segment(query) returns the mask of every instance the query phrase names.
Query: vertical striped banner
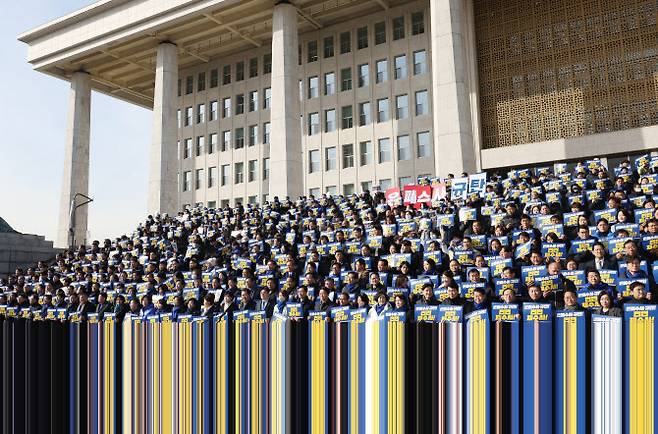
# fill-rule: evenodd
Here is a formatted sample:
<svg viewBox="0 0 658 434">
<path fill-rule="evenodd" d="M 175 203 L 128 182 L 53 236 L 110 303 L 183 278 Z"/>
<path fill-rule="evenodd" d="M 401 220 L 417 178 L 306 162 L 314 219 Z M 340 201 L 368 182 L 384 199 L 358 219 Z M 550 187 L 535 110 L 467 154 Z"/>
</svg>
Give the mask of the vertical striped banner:
<svg viewBox="0 0 658 434">
<path fill-rule="evenodd" d="M 270 392 L 269 388 L 270 382 L 269 374 L 270 370 L 269 361 L 270 354 L 269 347 L 269 324 L 265 316 L 264 312 L 260 311 L 249 312 L 249 340 L 250 348 L 248 349 L 250 362 L 250 387 L 249 414 L 251 419 L 250 426 L 252 434 L 269 434 L 269 409 Z"/>
<path fill-rule="evenodd" d="M 555 382 L 555 434 L 575 434 L 587 432 L 588 424 L 587 379 L 589 367 L 587 360 L 587 325 L 584 311 L 558 311 L 555 315 L 555 348 L 554 352 Z"/>
<path fill-rule="evenodd" d="M 349 378 L 348 382 L 349 386 L 348 397 L 349 401 L 348 422 L 348 432 L 351 434 L 361 434 L 365 432 L 365 407 L 366 393 L 365 382 L 366 378 L 365 373 L 365 350 L 366 344 L 365 321 L 367 314 L 366 309 L 356 309 L 349 312 L 349 369 L 347 373 Z"/>
<path fill-rule="evenodd" d="M 330 371 L 329 354 L 329 325 L 326 312 L 311 312 L 308 317 L 309 337 L 309 347 L 310 357 L 308 381 L 309 395 L 308 406 L 309 417 L 309 425 L 308 430 L 309 434 L 323 434 L 329 432 L 329 392 L 330 388 L 329 375 Z"/>
<path fill-rule="evenodd" d="M 438 327 L 437 351 L 438 393 L 437 405 L 438 409 L 437 414 L 438 434 L 459 434 L 463 432 L 463 362 L 463 339 L 462 306 L 439 306 L 439 316 L 442 321 L 433 327 Z"/>
<path fill-rule="evenodd" d="M 495 434 L 517 434 L 521 432 L 520 422 L 521 418 L 520 409 L 521 401 L 520 378 L 521 373 L 520 364 L 520 313 L 519 306 L 515 304 L 495 303 L 492 306 L 493 336 L 492 373 L 494 410 L 492 416 L 492 429 Z"/>
<path fill-rule="evenodd" d="M 175 404 L 176 395 L 174 393 L 174 386 L 176 382 L 175 360 L 174 349 L 174 330 L 177 325 L 173 322 L 170 314 L 161 314 L 158 325 L 159 329 L 160 371 L 160 383 L 159 387 L 160 395 L 157 400 L 159 405 L 160 418 L 159 425 L 159 430 L 154 434 L 167 434 L 173 432 L 174 422 L 174 415 L 177 411 L 177 407 Z"/>
<path fill-rule="evenodd" d="M 269 364 L 271 385 L 270 386 L 270 400 L 271 404 L 270 413 L 270 432 L 273 434 L 285 434 L 291 431 L 290 413 L 294 410 L 290 408 L 291 399 L 290 376 L 290 360 L 289 356 L 290 346 L 290 319 L 279 314 L 275 314 L 270 321 L 270 355 Z"/>
<path fill-rule="evenodd" d="M 231 357 L 230 322 L 224 317 L 215 317 L 213 321 L 214 323 L 214 360 L 213 364 L 215 372 L 214 391 L 215 406 L 214 417 L 214 429 L 217 434 L 228 434 L 233 432 L 231 422 L 231 398 L 233 394 L 231 387 L 234 372 L 231 366 Z"/>
<path fill-rule="evenodd" d="M 114 434 L 120 432 L 118 425 L 120 421 L 120 414 L 117 410 L 118 393 L 120 392 L 120 384 L 119 379 L 121 368 L 120 359 L 116 356 L 120 349 L 120 333 L 117 333 L 117 324 L 113 313 L 106 313 L 103 317 L 100 327 L 102 339 L 102 346 L 101 373 L 102 405 L 98 412 L 101 414 L 101 424 L 99 428 L 99 433 L 106 434 Z"/>
<path fill-rule="evenodd" d="M 191 345 L 192 349 L 191 372 L 191 383 L 192 405 L 190 417 L 192 421 L 191 428 L 191 432 L 195 434 L 208 434 L 212 431 L 211 420 L 211 409 L 213 408 L 209 384 L 212 384 L 212 376 L 210 360 L 211 349 L 210 342 L 210 320 L 205 317 L 196 317 L 192 319 L 191 328 Z"/>
<path fill-rule="evenodd" d="M 122 330 L 122 359 L 121 363 L 124 368 L 124 374 L 122 377 L 122 413 L 123 417 L 122 422 L 122 429 L 123 433 L 129 433 L 133 432 L 133 414 L 133 375 L 134 365 L 132 364 L 133 354 L 133 321 L 129 318 L 125 318 L 121 326 Z"/>
<path fill-rule="evenodd" d="M 132 317 L 127 320 L 131 328 L 131 343 L 130 360 L 128 366 L 130 366 L 132 371 L 132 382 L 128 384 L 127 390 L 131 395 L 131 402 L 132 404 L 127 413 L 131 415 L 131 432 L 147 432 L 147 410 L 149 390 L 147 388 L 148 381 L 147 376 L 147 330 L 149 326 L 147 322 L 138 317 Z"/>
<path fill-rule="evenodd" d="M 235 379 L 234 410 L 235 434 L 251 434 L 251 429 L 250 405 L 251 400 L 250 363 L 250 326 L 248 312 L 242 311 L 236 311 L 234 314 L 234 373 Z"/>
<path fill-rule="evenodd" d="M 489 316 L 487 310 L 477 310 L 466 315 L 464 319 L 466 331 L 465 356 L 465 407 L 464 411 L 465 421 L 465 432 L 469 434 L 490 434 L 490 365 L 489 361 L 490 347 Z"/>
<path fill-rule="evenodd" d="M 398 312 L 389 312 L 382 319 L 368 320 L 365 325 L 365 363 L 368 368 L 365 372 L 366 377 L 365 388 L 367 394 L 365 408 L 365 432 L 369 433 L 396 434 L 405 432 L 405 422 L 406 381 L 405 356 L 406 352 L 405 339 L 405 314 Z"/>
<path fill-rule="evenodd" d="M 349 434 L 349 403 L 350 379 L 349 374 L 350 366 L 349 362 L 350 358 L 349 351 L 350 351 L 349 340 L 350 326 L 347 315 L 348 311 L 341 307 L 332 309 L 332 314 L 333 320 L 331 332 L 331 372 L 334 380 L 332 385 L 331 396 L 331 416 L 332 420 L 331 431 L 336 434 Z"/>
<path fill-rule="evenodd" d="M 88 331 L 87 336 L 88 354 L 86 358 L 89 384 L 89 397 L 86 403 L 86 410 L 88 417 L 87 431 L 100 433 L 102 424 L 100 410 L 103 405 L 103 383 L 96 380 L 100 378 L 104 368 L 103 363 L 103 354 L 105 349 L 102 340 L 102 327 L 97 314 L 89 314 L 88 321 Z"/>
<path fill-rule="evenodd" d="M 161 433 L 162 403 L 161 387 L 162 383 L 161 370 L 162 355 L 161 346 L 161 327 L 159 315 L 150 315 L 147 319 L 148 328 L 146 333 L 147 347 L 147 352 L 146 356 L 147 364 L 147 376 L 146 385 L 148 393 L 147 404 L 148 402 L 146 419 L 147 427 L 147 432 L 157 434 Z"/>
<path fill-rule="evenodd" d="M 654 370 L 658 359 L 656 352 L 658 348 L 658 333 L 656 333 L 656 318 L 658 314 L 658 305 L 626 305 L 624 309 L 625 333 L 624 345 L 625 365 L 624 371 L 625 375 L 625 432 L 629 434 L 652 433 L 656 432 L 656 415 L 658 411 L 658 400 L 655 395 L 658 390 L 657 377 Z"/>
<path fill-rule="evenodd" d="M 177 359 L 178 363 L 176 372 L 178 387 L 177 393 L 178 397 L 177 428 L 177 432 L 183 434 L 192 433 L 194 396 L 193 391 L 193 365 L 192 361 L 194 356 L 192 343 L 193 327 L 193 317 L 189 315 L 182 315 L 178 317 L 177 330 Z"/>
<path fill-rule="evenodd" d="M 550 304 L 540 303 L 523 303 L 523 356 L 522 360 L 523 372 L 523 428 L 524 433 L 551 434 L 553 430 L 553 365 L 552 308 Z"/>
<path fill-rule="evenodd" d="M 592 315 L 591 326 L 591 396 L 591 424 L 592 432 L 604 434 L 614 434 L 622 432 L 622 361 L 622 318 L 606 316 Z"/>
</svg>

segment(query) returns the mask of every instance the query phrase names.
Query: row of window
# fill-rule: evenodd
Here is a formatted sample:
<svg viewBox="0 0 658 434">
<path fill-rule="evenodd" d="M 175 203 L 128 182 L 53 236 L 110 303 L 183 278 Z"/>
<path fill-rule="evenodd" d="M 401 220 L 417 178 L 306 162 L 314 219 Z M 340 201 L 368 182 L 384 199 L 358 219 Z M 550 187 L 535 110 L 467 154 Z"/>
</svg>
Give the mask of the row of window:
<svg viewBox="0 0 658 434">
<path fill-rule="evenodd" d="M 179 128 L 192 125 L 193 120 L 198 124 L 206 122 L 206 104 L 201 103 L 196 106 L 196 118 L 194 118 L 194 111 L 192 106 L 186 107 L 182 113 L 180 109 L 177 111 L 178 125 Z M 250 112 L 258 110 L 259 104 L 258 97 L 258 91 L 249 91 L 246 109 Z M 209 110 L 208 117 L 209 122 L 217 120 L 219 116 L 219 101 L 213 100 L 208 105 Z M 222 98 L 221 116 L 224 118 L 230 117 L 232 112 L 232 101 L 231 97 Z M 238 94 L 235 98 L 235 115 L 245 114 L 245 98 L 244 94 Z M 271 106 L 271 88 L 265 88 L 263 91 L 264 98 L 263 99 L 262 110 L 268 110 Z"/>
<path fill-rule="evenodd" d="M 209 84 L 207 80 L 206 72 L 200 72 L 197 74 L 196 87 L 197 92 L 205 91 L 207 85 L 211 88 L 216 88 L 219 84 L 219 69 L 210 69 Z M 253 78 L 257 77 L 259 73 L 259 61 L 258 57 L 252 57 L 248 63 L 248 77 Z M 239 82 L 245 80 L 245 61 L 240 61 L 235 64 L 235 82 Z M 223 66 L 222 71 L 222 84 L 225 85 L 231 84 L 233 78 L 232 71 L 232 65 L 228 64 Z M 263 74 L 267 74 L 271 73 L 272 63 L 272 56 L 269 52 L 268 54 L 263 55 Z M 194 76 L 190 75 L 185 78 L 185 85 L 184 92 L 186 96 L 194 92 Z M 183 88 L 183 83 L 180 78 L 178 81 L 178 97 L 182 95 Z"/>
<path fill-rule="evenodd" d="M 199 190 L 203 188 L 204 179 L 207 188 L 212 188 L 218 185 L 223 186 L 231 185 L 231 164 L 226 164 L 219 167 L 219 173 L 220 177 L 218 179 L 218 167 L 214 166 L 208 168 L 207 180 L 204 177 L 204 169 L 196 169 L 194 172 L 194 185 L 192 185 L 192 171 L 187 171 L 183 172 L 182 187 L 182 192 L 191 191 L 192 189 Z M 247 164 L 247 182 L 253 182 L 257 180 L 258 176 L 258 160 L 249 160 Z M 233 183 L 237 185 L 244 182 L 244 162 L 239 162 L 234 164 L 234 178 Z M 269 157 L 262 160 L 262 180 L 269 180 L 269 170 L 270 172 Z"/>
<path fill-rule="evenodd" d="M 409 135 L 397 135 L 396 157 L 398 161 L 410 160 L 414 158 L 412 148 L 411 139 Z M 431 140 L 429 131 L 416 133 L 416 158 L 425 158 L 431 156 Z M 377 162 L 380 163 L 392 162 L 394 150 L 390 138 L 386 137 L 377 140 Z M 359 165 L 362 166 L 373 164 L 375 160 L 375 151 L 373 147 L 373 142 L 368 140 L 359 143 Z M 324 171 L 338 170 L 337 146 L 324 148 Z M 354 144 L 344 144 L 342 147 L 342 169 L 354 167 L 355 163 Z M 308 172 L 311 173 L 322 171 L 320 150 L 315 150 L 310 150 L 308 154 Z"/>
<path fill-rule="evenodd" d="M 429 114 L 429 99 L 427 90 L 421 90 L 414 93 L 415 101 L 414 110 L 415 116 L 423 116 Z M 410 113 L 409 106 L 409 96 L 405 94 L 395 96 L 395 119 L 400 120 L 408 118 Z M 376 122 L 380 123 L 390 121 L 389 98 L 381 98 L 376 101 Z M 364 126 L 372 123 L 371 102 L 363 102 L 357 104 L 358 110 L 358 126 Z M 354 127 L 353 110 L 353 105 L 342 106 L 340 110 L 341 122 L 341 129 L 348 129 Z M 323 116 L 324 124 L 324 132 L 334 132 L 337 128 L 336 109 L 334 108 L 324 110 Z M 319 134 L 320 132 L 320 113 L 316 112 L 308 113 L 307 132 L 309 136 Z"/>
<path fill-rule="evenodd" d="M 218 151 L 218 144 L 220 152 L 224 152 L 230 149 L 241 149 L 245 147 L 245 129 L 241 127 L 233 131 L 229 130 L 222 131 L 221 138 L 221 142 L 218 143 L 218 133 L 212 133 L 208 135 L 208 144 L 207 153 L 212 154 Z M 259 138 L 259 125 L 251 125 L 247 127 L 247 145 L 250 147 L 257 145 Z M 206 136 L 197 136 L 195 140 L 194 155 L 198 157 L 204 154 L 204 149 L 206 145 Z M 193 138 L 186 138 L 183 142 L 183 159 L 191 158 L 193 154 Z M 270 144 L 271 125 L 269 121 L 262 124 L 262 144 Z"/>
<path fill-rule="evenodd" d="M 392 28 L 392 40 L 400 40 L 406 37 L 406 21 L 404 16 L 392 18 L 391 26 Z M 386 44 L 388 38 L 386 21 L 381 21 L 373 24 L 374 45 Z M 423 34 L 425 30 L 424 12 L 420 11 L 411 14 L 411 34 L 416 35 Z M 368 25 L 356 29 L 356 48 L 359 50 L 367 48 L 370 44 L 369 29 Z M 340 54 L 346 54 L 352 52 L 352 31 L 346 31 L 339 34 Z M 317 40 L 311 40 L 306 43 L 306 59 L 307 63 L 312 63 L 318 61 L 319 57 L 319 49 Z M 334 39 L 333 35 L 322 38 L 323 48 L 323 58 L 332 58 L 335 54 Z M 299 44 L 298 49 L 299 64 L 301 65 L 303 57 L 302 46 Z"/>
<path fill-rule="evenodd" d="M 233 81 L 238 82 L 243 81 L 245 77 L 252 78 L 258 77 L 260 70 L 258 57 L 251 57 L 248 62 L 242 61 L 235 62 L 235 69 L 232 64 L 223 65 L 221 72 L 221 85 L 229 85 Z M 219 68 L 212 68 L 208 77 L 206 72 L 199 72 L 196 76 L 196 92 L 206 91 L 206 87 L 215 88 L 219 86 L 220 80 L 220 72 Z M 406 34 L 405 16 L 400 16 L 392 19 L 391 25 L 392 29 L 392 40 L 399 40 L 405 38 Z M 178 96 L 193 94 L 195 87 L 195 75 L 187 75 L 184 80 L 178 79 Z M 420 11 L 411 14 L 411 35 L 423 34 L 425 30 L 424 13 Z M 386 21 L 381 21 L 373 24 L 374 45 L 379 45 L 387 42 Z M 369 29 L 367 25 L 356 29 L 356 49 L 363 49 L 369 47 Z M 346 31 L 339 34 L 340 54 L 350 53 L 352 49 L 352 31 Z M 318 40 L 307 41 L 307 63 L 318 61 Z M 323 37 L 323 58 L 332 58 L 335 53 L 333 36 Z M 272 69 L 272 54 L 268 53 L 262 56 L 262 74 L 270 74 Z M 302 64 L 302 46 L 299 44 L 299 64 Z"/>
<path fill-rule="evenodd" d="M 426 50 L 420 50 L 413 53 L 413 75 L 419 75 L 427 73 L 427 55 Z M 403 54 L 394 57 L 394 69 L 393 73 L 394 79 L 402 79 L 406 78 L 408 74 L 407 67 L 407 56 Z M 375 60 L 375 84 L 379 84 L 388 81 L 389 74 L 388 67 L 388 59 Z M 370 63 L 365 63 L 357 66 L 357 86 L 361 88 L 369 86 L 371 81 L 370 72 Z M 317 76 L 312 76 L 307 79 L 306 94 L 306 98 L 310 99 L 319 97 L 320 93 L 320 78 Z M 333 95 L 336 91 L 336 76 L 334 71 L 324 73 L 323 80 L 323 95 Z M 340 91 L 346 91 L 352 90 L 352 69 L 349 67 L 340 70 Z M 304 98 L 304 89 L 301 79 L 299 85 L 300 99 Z"/>
</svg>

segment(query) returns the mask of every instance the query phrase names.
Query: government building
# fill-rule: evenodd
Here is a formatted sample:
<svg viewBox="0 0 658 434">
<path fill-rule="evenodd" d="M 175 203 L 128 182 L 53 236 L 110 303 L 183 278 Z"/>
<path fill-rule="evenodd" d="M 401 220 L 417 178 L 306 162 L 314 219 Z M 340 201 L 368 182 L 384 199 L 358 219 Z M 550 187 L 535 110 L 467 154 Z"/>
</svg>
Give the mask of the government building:
<svg viewBox="0 0 658 434">
<path fill-rule="evenodd" d="M 261 202 L 274 197 L 351 193 L 413 183 L 419 176 L 442 177 L 497 168 L 579 159 L 592 155 L 613 156 L 648 153 L 658 147 L 658 7 L 655 0 L 292 0 L 276 2 L 259 0 L 104 0 L 18 36 L 28 47 L 28 60 L 36 70 L 71 82 L 57 247 L 68 245 L 72 214 L 75 219 L 74 242 L 83 242 L 87 224 L 86 207 L 71 213 L 83 193 L 88 194 L 91 95 L 92 89 L 153 110 L 152 139 L 150 146 L 148 211 L 174 213 L 187 204 L 202 203 L 210 207 Z"/>
</svg>

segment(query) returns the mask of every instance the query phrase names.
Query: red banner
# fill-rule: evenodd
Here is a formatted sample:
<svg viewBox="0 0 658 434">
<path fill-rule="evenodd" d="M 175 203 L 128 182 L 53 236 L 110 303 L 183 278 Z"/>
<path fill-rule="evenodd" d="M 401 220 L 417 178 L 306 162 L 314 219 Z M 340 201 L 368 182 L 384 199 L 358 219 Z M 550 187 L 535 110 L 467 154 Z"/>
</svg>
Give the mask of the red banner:
<svg viewBox="0 0 658 434">
<path fill-rule="evenodd" d="M 386 190 L 385 195 L 387 204 L 390 206 L 395 206 L 400 205 L 401 201 L 401 199 L 400 188 L 396 187 L 394 187 Z"/>
</svg>

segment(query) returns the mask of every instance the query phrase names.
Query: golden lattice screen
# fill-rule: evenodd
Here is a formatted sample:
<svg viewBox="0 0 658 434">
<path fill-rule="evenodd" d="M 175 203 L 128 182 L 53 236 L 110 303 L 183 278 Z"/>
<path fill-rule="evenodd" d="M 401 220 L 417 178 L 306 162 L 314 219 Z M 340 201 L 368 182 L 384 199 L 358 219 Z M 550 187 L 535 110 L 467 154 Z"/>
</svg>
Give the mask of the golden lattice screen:
<svg viewBox="0 0 658 434">
<path fill-rule="evenodd" d="M 483 149 L 612 131 L 658 124 L 658 8 L 656 0 L 474 0 Z"/>
</svg>

